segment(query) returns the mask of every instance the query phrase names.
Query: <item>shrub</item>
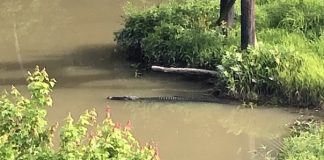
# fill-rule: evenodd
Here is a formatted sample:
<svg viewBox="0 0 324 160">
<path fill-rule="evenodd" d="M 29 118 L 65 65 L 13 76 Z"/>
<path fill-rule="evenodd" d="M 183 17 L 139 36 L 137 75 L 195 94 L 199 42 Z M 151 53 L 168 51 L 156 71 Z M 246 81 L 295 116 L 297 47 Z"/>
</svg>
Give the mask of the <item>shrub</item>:
<svg viewBox="0 0 324 160">
<path fill-rule="evenodd" d="M 307 124 L 307 129 L 305 130 L 294 130 L 292 135 L 289 137 L 284 139 L 282 150 L 281 154 L 279 159 L 286 160 L 315 160 L 324 159 L 324 124 L 321 125 L 310 123 Z"/>
<path fill-rule="evenodd" d="M 96 124 L 96 113 L 94 110 L 85 112 L 78 121 L 74 122 L 70 114 L 67 118 L 66 122 L 61 131 L 60 136 L 61 140 L 59 148 L 54 150 L 52 143 L 53 134 L 58 125 L 55 125 L 48 128 L 45 118 L 46 114 L 46 107 L 51 106 L 52 102 L 50 94 L 55 83 L 55 79 L 50 79 L 45 71 L 37 67 L 33 73 L 28 73 L 28 89 L 31 95 L 30 98 L 26 98 L 19 93 L 18 90 L 13 87 L 10 93 L 6 92 L 1 96 L 0 101 L 0 157 L 3 159 L 132 159 L 136 160 L 141 159 L 158 159 L 155 149 L 150 146 L 140 148 L 138 143 L 133 137 L 129 131 L 129 125 L 123 129 L 117 124 L 113 123 L 110 117 L 110 111 L 107 112 L 107 115 L 102 124 Z"/>
<path fill-rule="evenodd" d="M 141 59 L 143 55 L 142 50 L 143 49 L 142 44 L 143 40 L 151 34 L 162 28 L 169 25 L 171 27 L 178 26 L 187 29 L 204 29 L 213 27 L 213 23 L 217 20 L 217 14 L 219 9 L 217 0 L 188 0 L 190 1 L 178 2 L 171 2 L 153 7 L 147 10 L 143 11 L 134 11 L 134 9 L 128 14 L 124 17 L 125 23 L 124 27 L 121 31 L 116 33 L 116 40 L 118 45 L 127 50 L 132 52 L 128 52 L 130 57 L 134 59 Z"/>
</svg>

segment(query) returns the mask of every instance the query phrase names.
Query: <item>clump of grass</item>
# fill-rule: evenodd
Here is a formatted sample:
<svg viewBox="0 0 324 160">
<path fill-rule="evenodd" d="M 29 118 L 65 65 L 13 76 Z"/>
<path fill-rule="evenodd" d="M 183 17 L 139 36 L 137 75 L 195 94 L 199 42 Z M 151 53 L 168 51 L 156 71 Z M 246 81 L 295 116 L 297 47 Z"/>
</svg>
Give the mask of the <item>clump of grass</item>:
<svg viewBox="0 0 324 160">
<path fill-rule="evenodd" d="M 246 53 L 242 53 L 238 51 L 235 47 L 231 51 L 227 51 L 223 57 L 222 62 L 218 67 L 220 73 L 220 77 L 223 81 L 222 86 L 227 86 L 221 90 L 227 90 L 228 94 L 241 99 L 252 100 L 258 101 L 260 98 L 271 95 L 280 95 L 283 87 L 280 77 L 281 73 L 288 70 L 291 75 L 297 72 L 301 66 L 301 59 L 297 56 L 292 48 L 287 48 L 283 46 L 277 46 L 260 44 L 259 48 L 250 48 Z"/>
<path fill-rule="evenodd" d="M 298 122 L 297 126 L 293 127 L 292 135 L 289 137 L 284 139 L 282 149 L 282 151 L 279 157 L 280 160 L 313 160 L 317 160 L 324 159 L 324 125 L 322 124 L 318 124 L 311 122 Z"/>
<path fill-rule="evenodd" d="M 324 29 L 321 33 L 321 36 L 316 40 L 311 43 L 312 48 L 313 52 L 317 54 L 320 58 L 324 59 Z"/>
<path fill-rule="evenodd" d="M 280 76 L 283 83 L 285 96 L 286 94 L 288 104 L 293 103 L 302 105 L 307 106 L 311 105 L 312 106 L 317 106 L 324 101 L 324 91 L 323 93 L 324 85 L 324 66 L 323 59 L 318 57 L 317 55 L 313 55 L 305 53 L 306 54 L 299 54 L 303 61 L 299 71 L 295 73 L 291 74 L 286 71 L 281 72 Z"/>
<path fill-rule="evenodd" d="M 293 32 L 299 32 L 303 33 L 307 37 L 311 39 L 315 39 L 322 35 L 319 33 L 323 30 L 324 22 L 324 4 L 317 0 L 292 0 L 288 1 L 284 0 L 265 0 L 268 2 L 261 3 L 258 10 L 260 13 L 258 17 L 256 17 L 262 21 L 257 21 L 258 25 L 262 28 L 282 28 L 288 31 Z"/>
</svg>

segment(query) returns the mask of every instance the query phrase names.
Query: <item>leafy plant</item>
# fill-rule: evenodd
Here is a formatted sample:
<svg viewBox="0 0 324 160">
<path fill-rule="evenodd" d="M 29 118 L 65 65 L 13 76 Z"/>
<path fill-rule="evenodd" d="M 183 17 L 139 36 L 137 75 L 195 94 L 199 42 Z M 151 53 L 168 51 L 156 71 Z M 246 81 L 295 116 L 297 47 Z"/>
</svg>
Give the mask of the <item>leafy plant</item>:
<svg viewBox="0 0 324 160">
<path fill-rule="evenodd" d="M 17 89 L 13 87 L 11 92 L 4 92 L 0 99 L 0 157 L 4 159 L 131 159 L 135 160 L 144 159 L 158 159 L 157 152 L 153 146 L 147 146 L 141 148 L 130 132 L 130 122 L 123 129 L 118 123 L 114 123 L 110 117 L 110 111 L 108 108 L 106 117 L 102 123 L 98 124 L 96 121 L 97 114 L 94 110 L 84 112 L 76 123 L 70 115 L 66 118 L 66 122 L 61 131 L 60 136 L 61 140 L 59 148 L 55 150 L 52 143 L 53 136 L 58 124 L 56 124 L 48 128 L 45 118 L 46 114 L 46 107 L 51 106 L 52 102 L 50 94 L 55 84 L 55 80 L 49 78 L 45 70 L 40 70 L 37 66 L 33 73 L 28 73 L 28 89 L 30 93 L 30 98 L 26 98 L 19 93 Z"/>
</svg>

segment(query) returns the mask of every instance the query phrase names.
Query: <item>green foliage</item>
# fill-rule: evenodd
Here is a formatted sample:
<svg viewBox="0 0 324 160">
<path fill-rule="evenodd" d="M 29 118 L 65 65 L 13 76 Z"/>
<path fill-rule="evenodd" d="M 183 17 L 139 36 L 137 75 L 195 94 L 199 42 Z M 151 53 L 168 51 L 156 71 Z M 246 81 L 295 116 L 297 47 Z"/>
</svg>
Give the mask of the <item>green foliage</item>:
<svg viewBox="0 0 324 160">
<path fill-rule="evenodd" d="M 282 152 L 279 159 L 286 160 L 315 160 L 324 159 L 324 124 L 320 125 L 309 122 L 307 123 L 300 124 L 307 127 L 306 129 L 300 130 L 299 126 L 297 131 L 295 127 L 292 133 L 296 133 L 291 136 L 287 138 L 284 139 L 283 145 Z"/>
<path fill-rule="evenodd" d="M 2 140 L 1 147 L 5 148 L 5 150 L 1 150 L 1 155 L 5 155 L 5 157 L 19 159 L 29 159 L 44 149 L 49 147 L 50 136 L 49 131 L 45 128 L 46 124 L 45 118 L 46 114 L 45 106 L 52 106 L 52 101 L 49 94 L 55 83 L 55 79 L 49 79 L 44 69 L 41 72 L 37 66 L 34 73 L 28 73 L 27 81 L 29 82 L 28 89 L 32 96 L 28 99 L 22 96 L 14 86 L 10 93 L 6 92 L 1 96 L 0 103 L 0 113 L 1 111 L 0 120 L 1 122 L 0 127 L 1 129 L 0 136 Z"/>
<path fill-rule="evenodd" d="M 209 1 L 188 0 L 180 2 L 172 2 L 153 7 L 143 11 L 130 10 L 125 19 L 125 26 L 116 36 L 118 45 L 136 52 L 127 52 L 131 55 L 140 59 L 148 65 L 157 64 L 167 66 L 192 67 L 204 68 L 217 70 L 220 74 L 215 85 L 227 94 L 245 100 L 251 100 L 256 101 L 272 97 L 271 101 L 276 103 L 295 104 L 300 106 L 317 105 L 323 103 L 324 99 L 323 85 L 324 69 L 324 37 L 324 11 L 324 4 L 314 0 L 261 0 L 257 2 L 257 35 L 259 44 L 256 48 L 243 51 L 239 50 L 240 36 L 240 26 L 236 22 L 231 29 L 224 26 L 215 26 L 219 10 L 219 1 Z M 227 36 L 224 36 L 224 31 L 227 31 Z M 239 19 L 236 14 L 235 18 Z"/>
<path fill-rule="evenodd" d="M 213 27 L 213 23 L 216 21 L 217 13 L 219 9 L 217 0 L 208 1 L 206 0 L 188 0 L 190 1 L 178 2 L 170 2 L 166 4 L 163 4 L 156 6 L 144 11 L 134 11 L 135 9 L 131 7 L 127 7 L 132 9 L 127 12 L 125 19 L 125 26 L 120 32 L 116 33 L 116 40 L 118 45 L 126 49 L 131 51 L 129 56 L 133 58 L 142 56 L 142 54 L 151 54 L 153 53 L 142 52 L 142 49 L 145 48 L 147 43 L 143 43 L 143 40 L 147 38 L 151 39 L 157 37 L 161 34 L 161 29 L 163 32 L 169 32 L 169 35 L 174 32 L 174 29 L 181 30 L 193 29 L 196 30 L 204 30 Z M 154 46 L 149 46 L 146 48 L 151 48 Z M 172 35 L 170 36 L 177 37 L 177 35 Z M 150 35 L 152 33 L 158 35 Z M 168 31 L 168 26 L 170 30 Z"/>
<path fill-rule="evenodd" d="M 237 48 L 233 47 L 231 50 L 227 51 L 222 60 L 221 65 L 218 66 L 218 70 L 220 74 L 219 86 L 226 86 L 226 88 L 222 88 L 222 90 L 227 91 L 229 95 L 245 100 L 253 100 L 258 101 L 268 97 L 272 97 L 272 101 L 276 103 L 287 104 L 292 104 L 302 106 L 319 106 L 324 100 L 324 94 L 323 90 L 324 84 L 322 80 L 324 79 L 324 65 L 322 59 L 316 55 L 300 53 L 294 47 L 287 45 L 265 45 L 261 44 L 256 48 L 251 48 L 245 53 L 238 52 Z"/>
<path fill-rule="evenodd" d="M 275 0 L 257 0 L 256 3 L 258 5 L 262 5 L 271 3 L 277 1 Z"/>
<path fill-rule="evenodd" d="M 304 52 L 308 52 L 312 50 L 311 48 L 312 46 L 311 42 L 306 38 L 304 34 L 302 34 L 294 32 L 292 33 L 284 29 L 277 28 L 275 29 L 264 29 L 258 32 L 257 35 L 259 39 L 259 41 L 261 41 L 266 44 L 277 45 L 279 44 L 288 48 L 296 48 L 294 49 L 300 51 Z"/>
<path fill-rule="evenodd" d="M 229 94 L 235 97 L 252 100 L 258 100 L 258 95 L 268 96 L 266 95 L 280 94 L 280 91 L 282 88 L 280 76 L 279 76 L 281 72 L 288 70 L 293 73 L 297 72 L 301 64 L 301 60 L 294 55 L 294 50 L 290 49 L 286 49 L 286 47 L 280 46 L 274 48 L 270 45 L 261 45 L 257 48 L 249 48 L 246 53 L 237 52 L 237 48 L 233 47 L 223 56 L 222 63 L 218 67 L 220 73 L 220 77 L 227 88 L 222 90 L 227 90 Z"/>
<path fill-rule="evenodd" d="M 260 28 L 277 28 L 277 27 L 285 29 L 292 32 L 301 32 L 306 35 L 307 38 L 315 39 L 321 35 L 320 33 L 324 28 L 324 4 L 317 0 L 280 0 L 270 1 L 267 3 L 262 3 L 258 10 L 257 17 L 257 26 Z"/>
<path fill-rule="evenodd" d="M 70 114 L 66 119 L 66 122 L 62 129 L 60 134 L 61 140 L 59 148 L 55 150 L 52 144 L 53 134 L 57 128 L 57 124 L 47 128 L 47 124 L 45 119 L 47 107 L 52 105 L 52 100 L 50 94 L 55 84 L 55 80 L 49 78 L 45 70 L 40 70 L 37 66 L 33 73 L 28 73 L 28 89 L 30 93 L 30 98 L 25 98 L 13 87 L 10 93 L 4 92 L 0 99 L 0 157 L 3 159 L 77 159 L 131 159 L 135 160 L 150 159 L 158 159 L 156 150 L 152 146 L 140 147 L 138 143 L 133 137 L 129 131 L 130 123 L 123 128 L 118 124 L 113 123 L 110 117 L 110 110 L 107 111 L 107 115 L 103 122 L 99 125 L 96 121 L 97 114 L 94 110 L 88 111 L 81 115 L 78 121 L 74 122 Z"/>
<path fill-rule="evenodd" d="M 145 61 L 150 64 L 161 64 L 170 66 L 191 67 L 195 67 L 208 68 L 212 69 L 216 67 L 216 65 L 220 63 L 222 56 L 223 48 L 230 44 L 229 41 L 235 41 L 234 36 L 226 38 L 225 37 L 220 29 L 215 30 L 188 29 L 178 25 L 165 24 L 155 28 L 155 32 L 150 34 L 145 38 L 143 40 L 143 53 L 145 53 Z"/>
<path fill-rule="evenodd" d="M 297 104 L 306 106 L 309 105 L 317 105 L 324 100 L 323 84 L 324 74 L 324 66 L 323 59 L 324 61 L 323 50 L 324 46 L 323 39 L 323 35 L 315 40 L 311 40 L 307 38 L 304 34 L 297 32 L 290 32 L 286 30 L 282 29 L 264 29 L 258 33 L 259 38 L 265 43 L 275 46 L 279 44 L 287 48 L 293 49 L 295 53 L 302 62 L 301 66 L 296 65 L 299 67 L 299 71 L 292 74 L 290 69 L 286 69 L 282 71 L 279 75 L 280 82 L 282 90 L 282 94 L 284 95 L 285 99 L 288 104 Z"/>
<path fill-rule="evenodd" d="M 324 86 L 323 80 L 324 76 L 324 71 L 323 73 L 324 67 L 323 60 L 316 55 L 304 54 L 299 54 L 303 61 L 303 65 L 300 68 L 299 72 L 291 74 L 287 70 L 281 73 L 280 76 L 281 77 L 283 86 L 285 86 L 285 90 L 283 90 L 287 96 L 287 102 L 290 103 L 294 102 L 297 104 L 306 105 L 317 106 L 324 101 L 324 94 L 323 90 Z"/>
<path fill-rule="evenodd" d="M 321 33 L 321 36 L 315 41 L 311 43 L 312 48 L 313 52 L 317 54 L 320 58 L 324 59 L 324 46 L 323 48 L 324 44 L 324 29 Z"/>
</svg>

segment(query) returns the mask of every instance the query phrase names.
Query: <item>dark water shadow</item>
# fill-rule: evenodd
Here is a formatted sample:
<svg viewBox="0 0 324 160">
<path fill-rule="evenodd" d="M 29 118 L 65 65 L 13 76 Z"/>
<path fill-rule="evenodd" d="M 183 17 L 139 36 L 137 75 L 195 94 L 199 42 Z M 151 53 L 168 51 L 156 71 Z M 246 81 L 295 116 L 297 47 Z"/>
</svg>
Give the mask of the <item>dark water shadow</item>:
<svg viewBox="0 0 324 160">
<path fill-rule="evenodd" d="M 21 73 L 20 75 L 14 76 L 16 78 L 4 77 L 0 77 L 0 85 L 9 85 L 13 84 L 18 85 L 22 85 L 26 84 L 26 80 L 27 71 L 32 71 L 36 65 L 40 66 L 41 68 L 45 67 L 50 77 L 55 77 L 59 82 L 58 87 L 74 87 L 81 83 L 89 82 L 90 81 L 103 80 L 103 79 L 107 80 L 117 78 L 115 77 L 128 79 L 133 78 L 134 69 L 130 68 L 128 63 L 124 59 L 123 55 L 119 54 L 115 52 L 115 45 L 109 44 L 105 45 L 96 45 L 82 46 L 72 50 L 65 54 L 59 53 L 52 53 L 49 55 L 34 57 L 31 58 L 34 60 L 25 61 L 23 65 L 24 68 L 22 72 L 18 62 L 10 62 L 0 63 L 0 69 L 3 71 L 16 73 L 17 72 Z M 80 74 L 76 73 L 82 71 L 82 69 L 91 70 Z M 91 74 L 91 71 L 95 72 L 95 74 Z"/>
<path fill-rule="evenodd" d="M 27 57 L 31 60 L 25 60 L 23 64 L 24 68 L 22 72 L 19 63 L 15 61 L 0 63 L 0 71 L 11 72 L 17 75 L 13 76 L 0 76 L 0 85 L 26 85 L 26 79 L 27 71 L 32 71 L 36 65 L 40 66 L 41 68 L 45 67 L 50 77 L 54 77 L 58 82 L 56 88 L 72 88 L 80 86 L 82 84 L 95 81 L 120 79 L 118 80 L 132 80 L 137 79 L 134 77 L 136 69 L 130 67 L 130 63 L 126 60 L 125 56 L 121 53 L 116 52 L 116 46 L 113 44 L 100 44 L 96 45 L 92 45 L 82 46 L 68 51 L 52 53 L 46 53 L 45 55 L 39 56 L 41 54 L 37 54 Z M 178 81 L 195 81 L 196 84 L 202 86 L 203 81 L 197 82 L 197 80 L 190 77 L 186 77 L 179 75 L 174 75 L 151 72 L 145 72 L 145 79 L 151 81 L 160 81 L 163 83 Z M 103 86 L 110 88 L 123 88 L 127 89 L 127 86 L 118 84 L 106 84 Z M 144 86 L 138 85 L 132 87 L 132 89 L 138 88 L 142 90 Z M 91 88 L 100 88 L 100 85 L 96 86 L 91 85 Z"/>
</svg>

